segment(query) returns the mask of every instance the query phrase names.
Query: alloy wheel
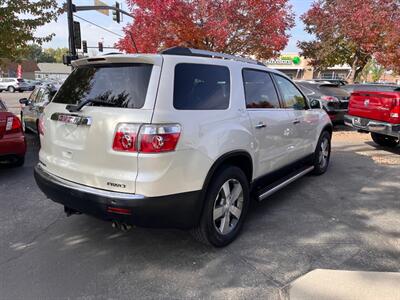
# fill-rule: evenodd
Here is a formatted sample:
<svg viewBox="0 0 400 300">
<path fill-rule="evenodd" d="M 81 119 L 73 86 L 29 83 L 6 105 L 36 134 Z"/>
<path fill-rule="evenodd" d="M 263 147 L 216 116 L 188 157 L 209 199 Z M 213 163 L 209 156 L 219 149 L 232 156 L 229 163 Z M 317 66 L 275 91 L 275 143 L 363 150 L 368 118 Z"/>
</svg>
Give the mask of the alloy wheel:
<svg viewBox="0 0 400 300">
<path fill-rule="evenodd" d="M 236 227 L 242 214 L 244 197 L 243 199 L 243 190 L 242 186 L 238 180 L 234 179 L 229 179 L 222 185 L 218 193 L 214 203 L 213 216 L 213 223 L 216 229 L 220 234 L 224 235 L 228 234 L 233 231 Z"/>
</svg>

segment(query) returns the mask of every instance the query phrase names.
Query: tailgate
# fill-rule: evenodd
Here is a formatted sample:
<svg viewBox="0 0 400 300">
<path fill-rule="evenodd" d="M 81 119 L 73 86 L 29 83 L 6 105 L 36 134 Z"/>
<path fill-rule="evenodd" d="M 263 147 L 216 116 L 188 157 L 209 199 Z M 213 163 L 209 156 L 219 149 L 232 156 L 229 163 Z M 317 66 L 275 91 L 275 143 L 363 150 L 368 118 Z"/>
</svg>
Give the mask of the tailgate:
<svg viewBox="0 0 400 300">
<path fill-rule="evenodd" d="M 400 97 L 400 93 L 392 92 L 384 92 L 360 91 L 352 93 L 350 100 L 349 109 L 349 114 L 355 116 L 366 118 L 374 120 L 390 122 L 391 121 L 390 114 L 394 101 Z"/>
<path fill-rule="evenodd" d="M 91 187 L 121 192 L 135 193 L 135 182 L 137 174 L 137 160 L 138 154 L 134 152 L 122 152 L 113 150 L 114 136 L 119 123 L 150 123 L 152 116 L 161 66 L 155 64 L 149 67 L 142 64 L 133 66 L 119 65 L 88 67 L 80 71 L 75 70 L 65 82 L 50 104 L 45 108 L 43 117 L 44 127 L 44 134 L 41 138 L 42 147 L 39 156 L 45 170 L 52 174 L 67 180 Z M 76 112 L 70 112 L 66 107 L 82 103 L 89 99 L 96 99 L 96 103 L 89 103 Z M 69 101 L 75 98 L 79 101 Z M 100 101 L 105 101 L 104 106 Z"/>
</svg>

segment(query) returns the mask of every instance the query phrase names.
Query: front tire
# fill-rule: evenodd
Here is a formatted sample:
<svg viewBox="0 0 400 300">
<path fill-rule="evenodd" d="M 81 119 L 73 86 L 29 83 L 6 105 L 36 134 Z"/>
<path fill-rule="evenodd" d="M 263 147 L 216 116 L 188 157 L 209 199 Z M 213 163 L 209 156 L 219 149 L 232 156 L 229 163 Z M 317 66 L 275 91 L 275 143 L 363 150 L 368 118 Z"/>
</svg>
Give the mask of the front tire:
<svg viewBox="0 0 400 300">
<path fill-rule="evenodd" d="M 323 131 L 319 138 L 317 146 L 314 155 L 314 167 L 313 174 L 316 175 L 321 175 L 326 172 L 327 169 L 329 165 L 331 150 L 331 134 L 327 131 Z"/>
<path fill-rule="evenodd" d="M 227 166 L 216 173 L 211 182 L 206 192 L 204 208 L 199 225 L 192 231 L 194 237 L 201 242 L 212 245 L 216 247 L 222 247 L 227 245 L 233 241 L 238 235 L 242 228 L 248 210 L 250 199 L 249 183 L 247 178 L 243 171 L 239 168 L 234 166 Z"/>
<path fill-rule="evenodd" d="M 387 147 L 396 147 L 399 143 L 399 139 L 394 137 L 393 137 L 371 132 L 371 137 L 374 142 L 379 145 Z"/>
<path fill-rule="evenodd" d="M 15 88 L 13 86 L 9 86 L 7 90 L 8 90 L 8 92 L 14 93 L 15 92 Z"/>
</svg>

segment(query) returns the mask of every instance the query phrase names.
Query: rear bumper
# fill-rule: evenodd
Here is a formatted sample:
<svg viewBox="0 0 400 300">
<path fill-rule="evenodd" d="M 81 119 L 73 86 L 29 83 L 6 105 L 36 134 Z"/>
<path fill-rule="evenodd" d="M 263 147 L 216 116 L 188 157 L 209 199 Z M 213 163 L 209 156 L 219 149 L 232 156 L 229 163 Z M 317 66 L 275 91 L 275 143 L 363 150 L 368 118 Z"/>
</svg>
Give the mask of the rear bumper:
<svg viewBox="0 0 400 300">
<path fill-rule="evenodd" d="M 345 124 L 359 130 L 370 132 L 378 133 L 384 135 L 400 138 L 400 124 L 394 124 L 386 122 L 374 120 L 369 119 L 350 115 L 346 115 L 344 120 Z"/>
<path fill-rule="evenodd" d="M 26 142 L 25 137 L 22 133 L 20 134 L 10 134 L 8 137 L 7 135 L 3 136 L 0 140 L 0 157 L 7 157 L 16 156 L 21 157 L 25 156 L 26 150 Z"/>
<path fill-rule="evenodd" d="M 45 171 L 40 165 L 35 166 L 34 173 L 35 179 L 39 187 L 47 197 L 56 202 L 85 214 L 91 215 L 104 220 L 117 221 L 139 226 L 148 227 L 163 227 L 187 229 L 196 226 L 199 221 L 202 208 L 201 191 L 197 191 L 171 195 L 156 197 L 146 197 L 142 195 L 114 192 L 90 187 L 78 184 L 55 176 Z M 123 213 L 109 212 L 123 209 Z"/>
</svg>

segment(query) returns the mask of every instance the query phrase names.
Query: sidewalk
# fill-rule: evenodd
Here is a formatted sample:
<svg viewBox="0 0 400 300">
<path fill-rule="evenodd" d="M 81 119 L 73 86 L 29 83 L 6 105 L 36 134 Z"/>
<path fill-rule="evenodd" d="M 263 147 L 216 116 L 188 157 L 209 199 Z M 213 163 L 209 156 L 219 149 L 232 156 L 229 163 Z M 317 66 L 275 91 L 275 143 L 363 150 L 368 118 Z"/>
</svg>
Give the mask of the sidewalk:
<svg viewBox="0 0 400 300">
<path fill-rule="evenodd" d="M 289 300 L 301 300 L 305 299 L 310 300 L 337 300 L 373 300 L 387 300 L 400 300 L 400 273 L 390 272 L 373 272 L 345 271 L 321 269 L 317 269 L 308 273 L 291 283 L 288 288 Z"/>
</svg>

